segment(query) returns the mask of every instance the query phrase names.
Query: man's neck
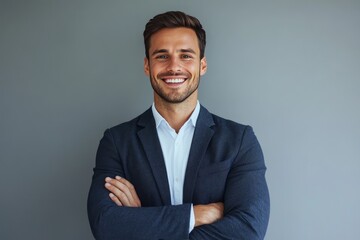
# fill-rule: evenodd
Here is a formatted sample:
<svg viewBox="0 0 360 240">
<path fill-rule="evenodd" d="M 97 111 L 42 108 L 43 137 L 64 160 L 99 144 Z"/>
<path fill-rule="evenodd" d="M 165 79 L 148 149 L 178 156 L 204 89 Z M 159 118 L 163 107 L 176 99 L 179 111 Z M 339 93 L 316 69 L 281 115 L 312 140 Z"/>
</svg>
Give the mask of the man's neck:
<svg viewBox="0 0 360 240">
<path fill-rule="evenodd" d="M 183 125 L 189 118 L 193 112 L 195 108 L 197 103 L 197 99 L 193 100 L 189 99 L 189 101 L 185 100 L 185 102 L 179 103 L 165 103 L 162 101 L 158 101 L 154 98 L 154 102 L 156 109 L 159 113 L 169 124 L 174 130 L 178 133 L 180 129 Z"/>
</svg>

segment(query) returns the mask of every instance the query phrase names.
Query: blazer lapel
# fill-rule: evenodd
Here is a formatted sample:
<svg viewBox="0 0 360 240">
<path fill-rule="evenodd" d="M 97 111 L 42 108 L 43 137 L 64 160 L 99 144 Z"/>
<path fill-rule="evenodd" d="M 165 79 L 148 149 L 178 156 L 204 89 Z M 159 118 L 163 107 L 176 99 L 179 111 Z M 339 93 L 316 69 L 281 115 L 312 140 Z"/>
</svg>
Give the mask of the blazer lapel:
<svg viewBox="0 0 360 240">
<path fill-rule="evenodd" d="M 215 124 L 211 115 L 205 108 L 201 106 L 200 112 L 198 118 L 195 129 L 194 135 L 192 141 L 186 170 L 184 183 L 183 194 L 183 203 L 191 203 L 196 181 L 196 177 L 199 169 L 200 164 L 203 158 L 209 143 L 215 131 L 210 127 Z"/>
<path fill-rule="evenodd" d="M 141 115 L 139 120 L 138 125 L 144 127 L 138 131 L 138 135 L 140 139 L 148 160 L 153 173 L 153 175 L 158 187 L 158 191 L 160 195 L 164 205 L 170 205 L 171 201 L 168 181 L 165 163 L 162 152 L 156 129 L 155 121 L 150 108 L 145 113 Z"/>
</svg>

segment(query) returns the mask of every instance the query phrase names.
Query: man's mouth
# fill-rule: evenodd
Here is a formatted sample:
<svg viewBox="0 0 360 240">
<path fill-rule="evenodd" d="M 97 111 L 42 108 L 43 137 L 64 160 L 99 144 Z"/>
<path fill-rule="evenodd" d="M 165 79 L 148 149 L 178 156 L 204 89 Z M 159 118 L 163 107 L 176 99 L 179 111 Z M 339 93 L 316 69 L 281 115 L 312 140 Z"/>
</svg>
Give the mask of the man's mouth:
<svg viewBox="0 0 360 240">
<path fill-rule="evenodd" d="M 180 73 L 180 72 L 175 74 L 170 72 L 165 72 L 158 75 L 158 79 L 160 79 L 170 86 L 178 86 L 182 85 L 185 81 L 187 81 L 189 77 L 188 74 L 184 73 Z"/>
<path fill-rule="evenodd" d="M 185 82 L 186 78 L 164 78 L 166 79 L 162 79 L 165 83 L 172 84 L 177 84 Z"/>
</svg>

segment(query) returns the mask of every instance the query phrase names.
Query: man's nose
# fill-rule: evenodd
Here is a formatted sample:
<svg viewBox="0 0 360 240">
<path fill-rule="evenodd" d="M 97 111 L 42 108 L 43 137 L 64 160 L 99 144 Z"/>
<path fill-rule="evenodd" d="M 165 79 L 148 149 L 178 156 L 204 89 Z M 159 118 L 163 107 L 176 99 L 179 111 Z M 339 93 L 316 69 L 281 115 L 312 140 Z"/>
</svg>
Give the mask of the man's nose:
<svg viewBox="0 0 360 240">
<path fill-rule="evenodd" d="M 178 58 L 174 57 L 171 57 L 168 62 L 167 71 L 172 72 L 176 72 L 181 71 L 181 64 Z"/>
</svg>

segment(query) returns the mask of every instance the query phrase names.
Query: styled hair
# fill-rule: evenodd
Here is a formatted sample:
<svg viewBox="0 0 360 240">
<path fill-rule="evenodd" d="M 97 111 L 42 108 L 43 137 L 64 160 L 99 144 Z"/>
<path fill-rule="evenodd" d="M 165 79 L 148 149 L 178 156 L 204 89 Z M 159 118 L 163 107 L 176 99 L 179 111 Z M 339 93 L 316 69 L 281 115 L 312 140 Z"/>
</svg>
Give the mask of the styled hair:
<svg viewBox="0 0 360 240">
<path fill-rule="evenodd" d="M 182 27 L 189 28 L 195 31 L 196 35 L 197 35 L 200 52 L 200 60 L 204 57 L 205 52 L 206 40 L 206 34 L 199 20 L 192 16 L 186 14 L 180 11 L 170 11 L 160 14 L 159 14 L 154 17 L 146 24 L 145 29 L 143 33 L 145 48 L 145 53 L 147 58 L 149 59 L 149 55 L 150 41 L 151 36 L 160 30 L 164 28 L 173 28 Z"/>
</svg>

